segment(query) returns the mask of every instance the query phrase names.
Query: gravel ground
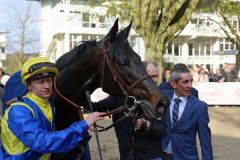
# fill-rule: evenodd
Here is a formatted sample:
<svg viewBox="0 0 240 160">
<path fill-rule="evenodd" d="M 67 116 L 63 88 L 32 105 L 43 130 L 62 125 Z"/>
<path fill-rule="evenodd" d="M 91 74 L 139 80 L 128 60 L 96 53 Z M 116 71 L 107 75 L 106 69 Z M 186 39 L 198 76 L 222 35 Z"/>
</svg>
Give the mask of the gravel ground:
<svg viewBox="0 0 240 160">
<path fill-rule="evenodd" d="M 218 107 L 209 107 L 210 124 L 209 125 L 211 129 L 212 133 L 212 141 L 214 153 L 214 160 L 240 160 L 240 107 Z M 100 144 L 103 157 L 104 160 L 118 160 L 119 158 L 118 148 L 115 134 L 113 129 L 108 130 L 110 131 L 99 133 Z M 92 136 L 90 144 L 92 159 L 96 160 L 100 159 L 97 148 L 96 140 L 94 132 L 90 132 Z M 111 119 L 106 119 L 100 123 L 106 126 L 111 123 Z"/>
</svg>

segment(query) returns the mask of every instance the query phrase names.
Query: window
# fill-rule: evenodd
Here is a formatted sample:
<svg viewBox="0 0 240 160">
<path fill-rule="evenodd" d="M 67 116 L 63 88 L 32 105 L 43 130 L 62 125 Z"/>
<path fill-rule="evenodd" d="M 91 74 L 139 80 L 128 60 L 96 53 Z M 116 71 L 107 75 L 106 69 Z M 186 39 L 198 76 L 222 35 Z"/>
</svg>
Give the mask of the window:
<svg viewBox="0 0 240 160">
<path fill-rule="evenodd" d="M 90 19 L 89 15 L 90 17 L 89 13 L 83 12 L 82 16 L 83 26 L 83 27 L 87 27 L 91 26 L 89 24 L 89 19 Z"/>
<path fill-rule="evenodd" d="M 188 43 L 188 50 L 189 56 L 192 56 L 193 54 L 193 44 L 192 43 Z"/>
<path fill-rule="evenodd" d="M 97 35 L 97 40 L 100 40 L 104 38 L 106 36 L 104 35 Z"/>
<path fill-rule="evenodd" d="M 232 42 L 230 45 L 230 50 L 234 50 L 234 44 Z"/>
<path fill-rule="evenodd" d="M 86 41 L 89 40 L 89 36 L 87 34 L 83 34 L 82 37 L 82 41 Z"/>
<path fill-rule="evenodd" d="M 239 32 L 239 21 L 240 21 L 238 17 L 233 17 L 232 20 L 232 25 L 235 32 Z"/>
<path fill-rule="evenodd" d="M 1 47 L 1 53 L 5 53 L 5 47 Z"/>
<path fill-rule="evenodd" d="M 102 28 L 106 28 L 105 20 L 105 16 L 99 16 L 99 27 Z"/>
<path fill-rule="evenodd" d="M 220 43 L 220 51 L 223 51 L 224 49 L 224 44 L 222 43 Z"/>
<path fill-rule="evenodd" d="M 195 51 L 195 56 L 199 56 L 199 45 L 197 44 L 194 45 Z"/>
<path fill-rule="evenodd" d="M 207 43 L 206 46 L 206 55 L 209 56 L 211 55 L 211 44 Z"/>
<path fill-rule="evenodd" d="M 180 54 L 180 44 L 178 43 L 174 43 L 174 55 L 179 56 Z"/>
<path fill-rule="evenodd" d="M 210 64 L 206 64 L 206 68 L 209 72 L 210 71 L 210 67 L 211 69 Z"/>
<path fill-rule="evenodd" d="M 81 40 L 81 35 L 77 34 L 70 34 L 70 49 L 74 48 Z"/>
<path fill-rule="evenodd" d="M 197 24 L 197 18 L 192 18 L 191 20 L 191 24 Z"/>
<path fill-rule="evenodd" d="M 98 18 L 96 14 L 91 14 L 90 16 L 91 28 L 96 28 L 96 24 L 98 20 Z"/>
<path fill-rule="evenodd" d="M 170 43 L 169 42 L 168 46 L 167 50 L 168 48 L 168 52 L 166 53 L 171 54 L 172 54 L 172 44 Z"/>
<path fill-rule="evenodd" d="M 236 45 L 234 44 L 228 40 L 226 39 L 221 39 L 220 42 L 220 51 L 229 50 L 233 50 L 237 47 L 234 46 Z"/>
<path fill-rule="evenodd" d="M 96 40 L 97 39 L 97 35 L 90 35 L 90 40 Z"/>
<path fill-rule="evenodd" d="M 205 55 L 204 47 L 204 43 L 201 43 L 199 47 L 201 48 L 199 48 L 200 50 L 200 55 L 203 56 Z"/>
</svg>

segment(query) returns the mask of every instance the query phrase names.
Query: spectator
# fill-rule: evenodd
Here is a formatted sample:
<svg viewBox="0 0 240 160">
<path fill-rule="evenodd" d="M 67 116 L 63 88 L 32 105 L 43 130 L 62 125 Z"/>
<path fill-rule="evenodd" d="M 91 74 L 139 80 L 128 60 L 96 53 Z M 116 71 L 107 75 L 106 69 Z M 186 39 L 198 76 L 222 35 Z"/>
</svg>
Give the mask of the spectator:
<svg viewBox="0 0 240 160">
<path fill-rule="evenodd" d="M 236 74 L 234 70 L 233 69 L 233 68 L 231 64 L 226 64 L 225 70 L 223 74 L 223 77 L 226 79 L 223 81 L 228 82 L 235 82 Z"/>
<path fill-rule="evenodd" d="M 119 149 L 120 153 L 120 160 L 148 160 L 152 159 L 157 160 L 162 160 L 161 142 L 161 137 L 164 133 L 164 126 L 162 121 L 157 119 L 153 119 L 149 120 L 144 117 L 142 117 L 137 120 L 136 125 L 133 124 L 131 119 L 127 119 L 124 121 L 114 126 L 115 131 L 118 142 Z M 112 110 L 116 108 L 125 104 L 125 98 L 121 97 L 111 96 L 98 102 L 93 103 L 93 109 L 100 111 Z M 144 61 L 143 63 L 145 67 L 147 72 L 152 78 L 157 83 L 157 78 L 159 73 L 157 65 L 151 61 Z M 118 119 L 124 115 L 124 113 L 120 113 L 113 116 L 113 123 Z M 134 142 L 133 138 L 134 136 Z"/>
<path fill-rule="evenodd" d="M 146 69 L 147 72 L 156 83 L 158 82 L 159 72 L 159 70 L 157 64 L 151 61 L 143 61 L 143 64 Z"/>
<path fill-rule="evenodd" d="M 196 83 L 199 81 L 199 71 L 201 67 L 197 65 L 194 67 L 193 73 L 192 71 L 193 78 L 193 82 Z"/>
<path fill-rule="evenodd" d="M 215 73 L 214 73 L 212 68 L 210 68 L 208 73 L 209 81 L 210 82 L 217 82 L 217 78 Z"/>
<path fill-rule="evenodd" d="M 6 83 L 10 77 L 9 74 L 5 73 L 3 69 L 0 67 L 0 118 L 2 115 L 2 97 L 4 89 L 4 87 Z"/>
<path fill-rule="evenodd" d="M 201 67 L 198 72 L 198 82 L 209 82 L 209 78 L 207 74 L 206 73 L 205 69 L 202 67 Z"/>
<path fill-rule="evenodd" d="M 10 77 L 9 74 L 5 73 L 3 69 L 0 67 L 0 85 L 2 85 L 4 87 L 7 81 Z"/>
<path fill-rule="evenodd" d="M 223 71 L 224 73 L 223 69 L 219 68 L 217 68 L 216 71 L 216 76 L 217 82 L 221 82 L 220 83 L 224 82 L 225 77 L 223 77 Z"/>
</svg>

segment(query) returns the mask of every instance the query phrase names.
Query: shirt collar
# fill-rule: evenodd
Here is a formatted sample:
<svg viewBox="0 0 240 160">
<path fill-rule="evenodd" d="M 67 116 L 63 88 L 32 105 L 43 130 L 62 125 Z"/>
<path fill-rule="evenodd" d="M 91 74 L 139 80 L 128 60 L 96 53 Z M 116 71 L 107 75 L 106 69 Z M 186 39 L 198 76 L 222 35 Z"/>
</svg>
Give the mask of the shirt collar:
<svg viewBox="0 0 240 160">
<path fill-rule="evenodd" d="M 28 98 L 35 102 L 38 106 L 43 107 L 47 107 L 49 103 L 47 103 L 49 102 L 41 98 L 35 94 L 31 92 L 30 91 L 27 95 Z"/>
<path fill-rule="evenodd" d="M 188 97 L 189 96 L 182 96 L 178 97 L 174 91 L 173 97 L 172 100 L 173 102 L 175 98 L 179 98 L 182 102 L 186 102 Z"/>
</svg>

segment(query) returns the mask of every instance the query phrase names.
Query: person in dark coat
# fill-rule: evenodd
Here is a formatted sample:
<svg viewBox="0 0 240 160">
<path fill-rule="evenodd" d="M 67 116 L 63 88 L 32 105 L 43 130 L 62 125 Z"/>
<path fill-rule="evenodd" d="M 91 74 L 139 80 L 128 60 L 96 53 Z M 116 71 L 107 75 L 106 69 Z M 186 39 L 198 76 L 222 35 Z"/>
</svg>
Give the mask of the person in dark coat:
<svg viewBox="0 0 240 160">
<path fill-rule="evenodd" d="M 153 119 L 149 120 L 142 116 L 137 120 L 135 124 L 133 124 L 132 119 L 127 119 L 119 123 L 114 126 L 115 131 L 118 142 L 120 157 L 121 160 L 162 160 L 161 138 L 164 134 L 165 130 L 164 128 L 164 124 L 161 120 L 157 119 Z M 101 111 L 112 110 L 125 104 L 125 98 L 112 96 L 110 96 L 100 101 L 92 103 L 94 110 Z M 151 75 L 153 79 L 156 83 L 158 74 L 158 68 L 153 62 L 149 61 L 145 61 L 144 64 L 149 75 Z M 124 115 L 124 113 L 119 113 L 112 116 L 113 122 L 114 122 L 118 119 Z"/>
</svg>

